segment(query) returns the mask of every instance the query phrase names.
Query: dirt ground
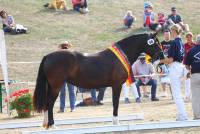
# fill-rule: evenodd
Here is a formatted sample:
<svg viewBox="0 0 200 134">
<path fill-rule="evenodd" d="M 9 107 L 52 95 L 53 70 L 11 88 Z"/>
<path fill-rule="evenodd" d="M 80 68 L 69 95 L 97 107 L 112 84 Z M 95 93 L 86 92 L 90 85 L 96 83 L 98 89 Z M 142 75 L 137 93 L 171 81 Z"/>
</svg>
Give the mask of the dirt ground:
<svg viewBox="0 0 200 134">
<path fill-rule="evenodd" d="M 125 121 L 119 122 L 122 124 L 130 124 L 145 123 L 149 122 L 166 121 L 174 121 L 176 118 L 176 107 L 170 95 L 167 97 L 160 97 L 159 95 L 160 101 L 156 102 L 151 102 L 149 98 L 144 98 L 142 99 L 142 103 L 138 104 L 139 103 L 135 103 L 133 98 L 130 99 L 131 103 L 129 104 L 124 104 L 123 97 L 123 92 L 122 94 L 119 110 L 119 116 L 126 115 L 141 113 L 145 114 L 144 115 L 144 120 Z M 74 112 L 70 112 L 69 108 L 66 109 L 65 113 L 57 113 L 59 104 L 59 101 L 57 101 L 54 109 L 54 113 L 55 119 L 59 119 L 80 118 L 93 117 L 97 117 L 106 116 L 104 117 L 112 116 L 112 105 L 110 95 L 110 89 L 107 89 L 104 101 L 104 105 L 100 106 L 95 106 L 79 107 L 78 106 Z M 119 133 L 128 134 L 136 133 L 137 134 L 184 134 L 188 133 L 193 134 L 198 134 L 200 130 L 200 127 L 194 127 L 192 128 L 186 128 L 168 129 L 148 130 L 142 131 L 120 132 L 113 132 L 117 134 Z M 31 121 L 42 120 L 43 116 L 39 114 L 35 113 L 33 114 L 35 115 L 30 118 L 24 119 L 16 119 L 18 118 L 12 119 L 8 119 L 6 115 L 7 114 L 0 114 L 0 122 L 2 123 L 14 121 L 16 122 L 25 121 Z M 12 133 L 19 134 L 23 131 L 28 131 L 43 130 L 42 126 L 36 128 L 32 128 L 12 129 L 0 130 L 0 134 L 8 134 Z M 68 125 L 58 126 L 58 128 L 67 128 L 86 127 L 90 127 L 106 125 L 112 125 L 111 121 L 108 123 L 96 123 L 88 124 Z M 190 102 L 185 104 L 186 106 L 187 113 L 189 114 L 189 118 L 192 119 L 193 118 L 192 113 L 191 104 Z M 89 95 L 89 94 L 85 94 L 84 97 L 90 96 Z M 80 100 L 80 95 L 78 95 L 78 100 Z"/>
<path fill-rule="evenodd" d="M 7 52 L 9 79 L 18 81 L 19 82 L 35 82 L 39 65 L 38 63 L 26 64 L 14 64 L 11 62 L 40 62 L 43 56 L 53 51 L 57 50 L 58 43 L 68 40 L 73 44 L 72 50 L 88 53 L 94 53 L 103 50 L 109 46 L 114 42 L 119 40 L 129 35 L 145 32 L 142 27 L 143 15 L 143 8 L 144 0 L 89 0 L 89 7 L 90 13 L 86 15 L 81 15 L 75 12 L 70 12 L 66 13 L 62 11 L 53 11 L 44 9 L 42 5 L 50 0 L 44 0 L 40 1 L 36 0 L 9 0 L 0 0 L 0 9 L 5 9 L 10 14 L 14 16 L 16 23 L 22 24 L 30 29 L 31 33 L 30 34 L 16 35 L 16 36 L 7 34 L 5 36 Z M 171 121 L 176 119 L 176 108 L 170 96 L 166 98 L 160 98 L 160 102 L 152 102 L 148 99 L 143 99 L 141 104 L 134 103 L 133 97 L 130 104 L 125 104 L 121 101 L 119 109 L 119 115 L 123 115 L 139 113 L 144 113 L 144 120 L 121 122 L 121 124 L 125 123 L 139 123 L 159 121 Z M 184 21 L 190 25 L 190 29 L 195 35 L 199 33 L 200 29 L 199 24 L 200 17 L 199 0 L 151 0 L 155 7 L 155 13 L 162 12 L 168 15 L 172 6 L 176 6 Z M 110 116 L 112 115 L 111 90 L 107 90 L 105 96 L 105 102 L 103 106 L 93 106 L 76 108 L 76 112 L 71 113 L 68 108 L 64 114 L 57 114 L 58 108 L 58 104 L 56 104 L 55 110 L 55 119 L 79 118 L 84 117 Z M 140 134 L 184 134 L 188 133 L 193 134 L 199 134 L 200 127 L 195 128 L 167 129 L 161 129 L 153 131 L 123 132 L 125 134 L 129 134 L 133 133 Z M 127 10 L 132 10 L 137 19 L 133 27 L 128 31 L 121 30 L 123 25 L 122 19 Z M 34 121 L 43 119 L 42 115 L 35 114 L 33 117 L 25 119 L 8 119 L 6 114 L 0 114 L 0 123 L 3 123 L 13 121 Z M 0 134 L 19 134 L 23 131 L 28 130 L 39 130 L 44 128 L 39 127 L 37 128 L 11 129 L 5 130 L 0 130 Z M 112 123 L 100 123 L 96 124 L 58 126 L 59 128 L 86 127 L 108 125 Z M 11 90 L 16 90 L 22 88 L 26 88 L 34 89 L 34 85 L 22 84 L 11 84 Z M 186 103 L 187 113 L 189 114 L 190 120 L 192 117 L 191 103 Z M 66 1 L 69 3 L 67 5 L 71 10 L 70 1 Z M 123 93 L 121 98 L 123 99 Z"/>
</svg>

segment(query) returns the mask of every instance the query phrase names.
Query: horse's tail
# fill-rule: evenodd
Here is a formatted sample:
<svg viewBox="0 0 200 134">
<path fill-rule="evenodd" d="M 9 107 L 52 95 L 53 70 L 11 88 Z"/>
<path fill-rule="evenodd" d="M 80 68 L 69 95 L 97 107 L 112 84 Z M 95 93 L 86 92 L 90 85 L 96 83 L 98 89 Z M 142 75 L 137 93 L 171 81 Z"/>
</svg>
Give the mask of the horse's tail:
<svg viewBox="0 0 200 134">
<path fill-rule="evenodd" d="M 39 67 L 38 74 L 36 82 L 36 85 L 33 98 L 33 102 L 34 110 L 38 112 L 43 112 L 41 111 L 46 110 L 47 98 L 47 90 L 49 85 L 44 71 L 43 69 L 44 63 L 46 59 L 46 55 L 42 60 Z"/>
</svg>

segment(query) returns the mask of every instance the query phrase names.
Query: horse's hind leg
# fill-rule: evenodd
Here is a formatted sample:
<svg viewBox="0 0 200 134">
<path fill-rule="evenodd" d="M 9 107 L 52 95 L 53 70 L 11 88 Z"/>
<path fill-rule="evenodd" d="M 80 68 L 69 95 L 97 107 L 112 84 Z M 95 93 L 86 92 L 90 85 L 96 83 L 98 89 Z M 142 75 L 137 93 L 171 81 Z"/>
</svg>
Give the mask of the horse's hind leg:
<svg viewBox="0 0 200 134">
<path fill-rule="evenodd" d="M 48 110 L 46 110 L 45 112 L 44 110 L 44 115 L 43 126 L 44 128 L 48 128 Z"/>
<path fill-rule="evenodd" d="M 113 108 L 113 125 L 118 125 L 119 123 L 118 116 L 117 118 L 118 114 L 119 100 L 121 92 L 121 90 L 122 86 L 120 85 L 121 86 L 113 87 L 112 88 L 112 94 Z"/>
<path fill-rule="evenodd" d="M 53 109 L 54 105 L 59 93 L 59 90 L 57 89 L 53 89 L 52 91 L 52 88 L 48 94 L 49 95 L 48 102 L 48 127 L 55 125 L 54 124 Z"/>
<path fill-rule="evenodd" d="M 54 105 L 59 93 L 59 89 L 57 89 L 51 88 L 48 84 L 47 97 L 47 106 L 45 111 L 44 112 L 44 118 L 43 127 L 45 127 L 47 129 L 52 126 L 54 125 L 53 109 Z"/>
</svg>

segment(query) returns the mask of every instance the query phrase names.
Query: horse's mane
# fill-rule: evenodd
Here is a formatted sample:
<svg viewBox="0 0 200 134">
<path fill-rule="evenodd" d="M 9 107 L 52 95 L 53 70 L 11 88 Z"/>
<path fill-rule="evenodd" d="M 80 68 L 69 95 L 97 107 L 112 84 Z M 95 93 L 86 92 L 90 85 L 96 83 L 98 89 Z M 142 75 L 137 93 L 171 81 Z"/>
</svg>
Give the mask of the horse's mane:
<svg viewBox="0 0 200 134">
<path fill-rule="evenodd" d="M 150 34 L 146 33 L 143 33 L 139 34 L 134 34 L 127 37 L 117 42 L 117 43 L 122 44 L 120 43 L 125 44 L 131 42 L 140 42 L 146 40 L 147 38 Z"/>
</svg>

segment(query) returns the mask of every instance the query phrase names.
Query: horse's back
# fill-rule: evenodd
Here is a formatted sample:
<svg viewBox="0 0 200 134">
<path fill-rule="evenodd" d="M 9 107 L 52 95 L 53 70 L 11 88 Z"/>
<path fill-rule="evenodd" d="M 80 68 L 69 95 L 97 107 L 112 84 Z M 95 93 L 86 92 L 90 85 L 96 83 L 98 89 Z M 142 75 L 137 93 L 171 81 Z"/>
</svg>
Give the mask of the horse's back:
<svg viewBox="0 0 200 134">
<path fill-rule="evenodd" d="M 49 78 L 52 77 L 59 79 L 60 78 L 64 79 L 70 83 L 71 83 L 77 86 L 87 88 L 92 87 L 90 88 L 105 86 L 110 86 L 114 80 L 113 79 L 124 76 L 122 75 L 118 76 L 122 70 L 124 70 L 122 66 L 117 64 L 121 64 L 118 60 L 117 58 L 113 57 L 114 55 L 108 50 L 93 54 L 88 54 L 86 55 L 82 53 L 74 51 L 70 51 L 64 50 L 66 51 L 57 51 L 47 55 L 46 70 L 46 74 L 47 73 Z"/>
</svg>

